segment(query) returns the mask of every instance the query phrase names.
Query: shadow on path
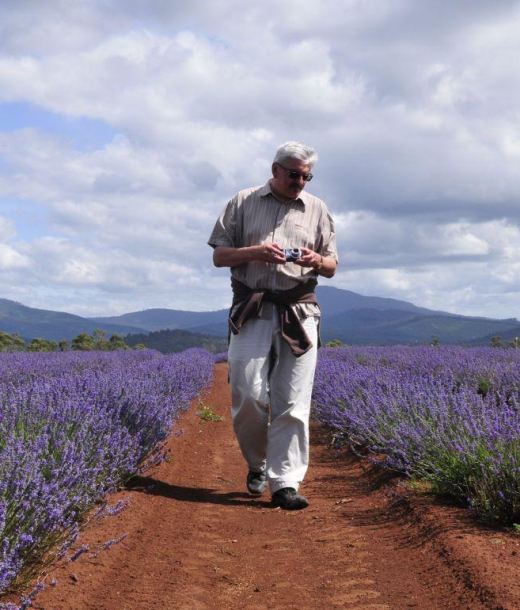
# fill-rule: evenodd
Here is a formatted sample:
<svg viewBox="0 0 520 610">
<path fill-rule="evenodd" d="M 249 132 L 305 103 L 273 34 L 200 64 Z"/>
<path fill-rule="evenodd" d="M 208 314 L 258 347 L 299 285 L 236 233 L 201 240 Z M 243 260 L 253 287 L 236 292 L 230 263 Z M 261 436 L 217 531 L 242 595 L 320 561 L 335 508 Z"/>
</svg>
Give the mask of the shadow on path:
<svg viewBox="0 0 520 610">
<path fill-rule="evenodd" d="M 206 503 L 224 505 L 249 505 L 262 508 L 272 507 L 270 501 L 255 498 L 244 492 L 233 492 L 223 493 L 214 489 L 195 487 L 189 487 L 170 484 L 156 479 L 152 477 L 140 476 L 136 476 L 129 480 L 125 487 L 130 491 L 137 491 L 152 495 L 157 495 L 185 502 L 189 502 Z"/>
</svg>

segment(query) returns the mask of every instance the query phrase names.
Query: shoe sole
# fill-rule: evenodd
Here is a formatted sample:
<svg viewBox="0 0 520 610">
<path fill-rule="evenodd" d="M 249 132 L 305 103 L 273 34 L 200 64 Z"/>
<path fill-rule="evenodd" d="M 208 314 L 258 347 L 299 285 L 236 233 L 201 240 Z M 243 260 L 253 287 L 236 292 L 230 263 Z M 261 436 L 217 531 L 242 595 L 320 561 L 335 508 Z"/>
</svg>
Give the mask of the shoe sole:
<svg viewBox="0 0 520 610">
<path fill-rule="evenodd" d="M 305 499 L 302 498 L 292 503 L 285 503 L 281 501 L 277 501 L 275 500 L 271 502 L 274 507 L 279 507 L 285 510 L 298 510 L 303 509 L 309 506 L 309 502 Z"/>
<path fill-rule="evenodd" d="M 251 490 L 249 487 L 247 488 L 250 495 L 255 496 L 261 496 L 265 490 L 265 489 L 267 485 L 264 485 L 261 490 Z"/>
</svg>

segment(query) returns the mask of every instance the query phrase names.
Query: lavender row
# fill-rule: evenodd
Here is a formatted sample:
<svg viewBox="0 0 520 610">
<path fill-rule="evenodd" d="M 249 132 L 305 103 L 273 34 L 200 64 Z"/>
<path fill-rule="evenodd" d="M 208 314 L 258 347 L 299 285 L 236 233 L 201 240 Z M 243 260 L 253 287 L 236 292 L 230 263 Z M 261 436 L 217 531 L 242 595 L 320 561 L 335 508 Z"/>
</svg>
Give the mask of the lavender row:
<svg viewBox="0 0 520 610">
<path fill-rule="evenodd" d="M 106 353 L 99 352 L 38 354 L 28 353 L 2 354 L 0 358 L 0 529 L 2 544 L 0 551 L 0 592 L 4 592 L 36 563 L 64 552 L 75 536 L 82 516 L 94 503 L 149 463 L 159 458 L 162 446 L 176 418 L 211 379 L 214 358 L 203 350 L 193 349 L 169 356 L 150 351 Z"/>
<path fill-rule="evenodd" d="M 314 390 L 315 414 L 320 421 L 332 428 L 339 439 L 384 455 L 387 466 L 431 483 L 433 490 L 466 503 L 480 516 L 487 520 L 508 523 L 520 522 L 520 350 L 488 348 L 436 347 L 368 347 L 320 350 Z"/>
</svg>

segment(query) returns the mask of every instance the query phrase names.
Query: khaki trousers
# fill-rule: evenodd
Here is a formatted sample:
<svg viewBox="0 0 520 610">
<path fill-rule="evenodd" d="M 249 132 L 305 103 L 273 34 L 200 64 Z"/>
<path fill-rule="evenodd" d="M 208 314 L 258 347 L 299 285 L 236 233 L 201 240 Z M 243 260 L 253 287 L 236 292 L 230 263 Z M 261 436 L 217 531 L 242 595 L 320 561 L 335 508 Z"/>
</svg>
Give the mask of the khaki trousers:
<svg viewBox="0 0 520 610">
<path fill-rule="evenodd" d="M 314 347 L 297 359 L 281 336 L 277 312 L 273 306 L 273 315 L 267 319 L 258 318 L 249 320 L 237 335 L 231 335 L 228 355 L 232 400 L 231 411 L 234 429 L 241 451 L 251 471 L 266 471 L 271 494 L 284 487 L 292 487 L 298 490 L 307 470 L 309 458 L 309 421 L 311 398 L 317 355 L 317 319 L 313 317 L 306 318 L 302 323 Z"/>
</svg>

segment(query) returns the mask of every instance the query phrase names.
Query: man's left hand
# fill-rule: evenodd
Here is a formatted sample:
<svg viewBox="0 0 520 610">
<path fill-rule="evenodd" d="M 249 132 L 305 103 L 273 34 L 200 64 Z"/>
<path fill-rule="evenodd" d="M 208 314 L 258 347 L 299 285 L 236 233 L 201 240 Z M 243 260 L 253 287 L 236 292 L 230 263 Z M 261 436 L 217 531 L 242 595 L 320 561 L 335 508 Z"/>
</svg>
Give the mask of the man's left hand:
<svg viewBox="0 0 520 610">
<path fill-rule="evenodd" d="M 320 267 L 322 263 L 322 256 L 308 248 L 303 247 L 301 249 L 303 253 L 294 263 L 303 267 L 311 267 L 316 269 Z"/>
</svg>

